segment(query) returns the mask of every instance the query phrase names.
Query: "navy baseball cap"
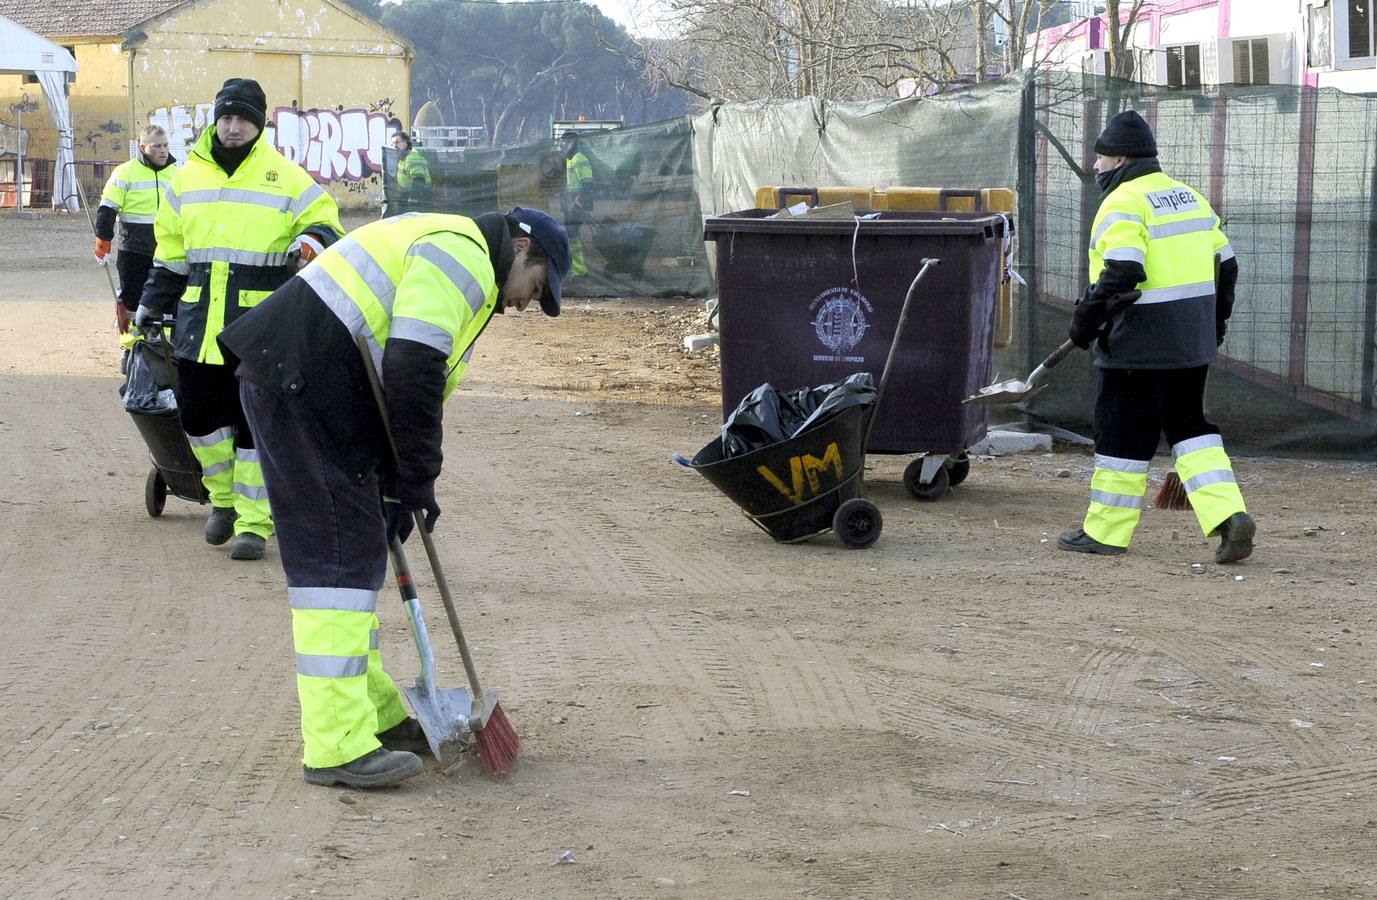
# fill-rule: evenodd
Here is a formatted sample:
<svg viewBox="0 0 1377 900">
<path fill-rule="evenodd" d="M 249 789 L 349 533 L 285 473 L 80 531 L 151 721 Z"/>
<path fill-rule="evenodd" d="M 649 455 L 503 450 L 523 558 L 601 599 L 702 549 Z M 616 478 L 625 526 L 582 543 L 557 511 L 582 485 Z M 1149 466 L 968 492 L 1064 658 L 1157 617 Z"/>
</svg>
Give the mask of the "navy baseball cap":
<svg viewBox="0 0 1377 900">
<path fill-rule="evenodd" d="M 547 316 L 559 316 L 560 311 L 562 278 L 569 273 L 572 263 L 569 237 L 566 229 L 545 211 L 518 207 L 513 208 L 508 214 L 520 228 L 543 247 L 549 259 L 548 267 L 547 288 L 541 298 L 541 307 Z"/>
</svg>

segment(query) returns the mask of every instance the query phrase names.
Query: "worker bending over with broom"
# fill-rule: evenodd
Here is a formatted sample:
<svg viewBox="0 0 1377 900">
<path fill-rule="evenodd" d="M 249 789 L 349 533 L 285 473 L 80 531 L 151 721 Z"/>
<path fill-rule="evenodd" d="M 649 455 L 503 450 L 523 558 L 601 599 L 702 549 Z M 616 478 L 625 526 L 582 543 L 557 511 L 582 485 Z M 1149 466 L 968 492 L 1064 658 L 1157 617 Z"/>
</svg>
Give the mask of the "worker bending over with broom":
<svg viewBox="0 0 1377 900">
<path fill-rule="evenodd" d="M 1203 398 L 1209 364 L 1215 360 L 1232 309 L 1239 266 L 1211 206 L 1196 190 L 1162 173 L 1152 130 L 1136 111 L 1118 113 L 1096 140 L 1095 172 L 1103 196 L 1093 224 L 1089 260 L 1090 287 L 1075 309 L 1068 336 L 1084 350 L 1093 344 L 1100 382 L 1094 417 L 1096 451 L 1090 503 L 1082 528 L 1060 535 L 1059 549 L 1096 554 L 1124 554 L 1140 518 L 1151 461 L 1163 431 L 1171 445 L 1175 467 L 1204 534 L 1221 536 L 1215 561 L 1232 564 L 1251 555 L 1256 527 L 1246 508 L 1218 429 L 1204 418 Z M 1121 309 L 1114 299 L 1136 290 L 1137 299 Z"/>
<path fill-rule="evenodd" d="M 400 693 L 381 666 L 375 610 L 393 536 L 404 541 L 419 510 L 429 531 L 440 514 L 434 483 L 441 469 L 442 405 L 464 376 L 476 341 L 494 312 L 523 309 L 536 300 L 549 317 L 560 312 L 561 281 L 570 269 L 569 238 L 564 228 L 543 211 L 516 207 L 509 214 L 488 213 L 477 218 L 419 213 L 378 220 L 345 237 L 220 335 L 221 346 L 237 360 L 242 403 L 258 444 L 291 605 L 303 735 L 305 778 L 311 784 L 369 787 L 393 784 L 419 773 L 428 744 L 419 722 L 405 713 Z M 387 426 L 375 402 L 357 344 L 361 337 L 381 377 L 388 410 Z M 397 449 L 393 465 L 388 426 Z"/>
</svg>

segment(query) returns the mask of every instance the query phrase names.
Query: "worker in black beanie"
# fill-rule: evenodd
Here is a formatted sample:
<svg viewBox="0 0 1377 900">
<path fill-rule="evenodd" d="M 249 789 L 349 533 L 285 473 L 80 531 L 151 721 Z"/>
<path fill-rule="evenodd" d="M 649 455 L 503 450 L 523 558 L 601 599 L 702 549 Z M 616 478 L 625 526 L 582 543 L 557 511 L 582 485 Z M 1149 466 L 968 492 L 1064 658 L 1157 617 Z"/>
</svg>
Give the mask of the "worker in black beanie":
<svg viewBox="0 0 1377 900">
<path fill-rule="evenodd" d="M 265 92 L 256 80 L 244 78 L 229 78 L 215 96 L 214 109 L 214 118 L 218 121 L 221 117 L 229 115 L 238 115 L 254 123 L 260 131 L 265 127 L 267 102 Z"/>
<path fill-rule="evenodd" d="M 1174 464 L 1204 535 L 1221 537 L 1215 556 L 1217 563 L 1235 563 L 1251 555 L 1256 527 L 1246 508 L 1218 429 L 1204 418 L 1203 397 L 1209 364 L 1215 360 L 1232 310 L 1239 265 L 1211 205 L 1196 190 L 1162 173 L 1152 129 L 1137 112 L 1129 110 L 1114 116 L 1096 141 L 1095 173 L 1103 196 L 1091 230 L 1089 286 L 1074 311 L 1068 337 L 1084 350 L 1094 345 L 1099 387 L 1094 416 L 1096 454 L 1089 507 L 1081 528 L 1061 534 L 1057 547 L 1066 551 L 1110 555 L 1125 553 L 1140 519 L 1151 460 L 1164 432 L 1171 446 Z"/>
</svg>

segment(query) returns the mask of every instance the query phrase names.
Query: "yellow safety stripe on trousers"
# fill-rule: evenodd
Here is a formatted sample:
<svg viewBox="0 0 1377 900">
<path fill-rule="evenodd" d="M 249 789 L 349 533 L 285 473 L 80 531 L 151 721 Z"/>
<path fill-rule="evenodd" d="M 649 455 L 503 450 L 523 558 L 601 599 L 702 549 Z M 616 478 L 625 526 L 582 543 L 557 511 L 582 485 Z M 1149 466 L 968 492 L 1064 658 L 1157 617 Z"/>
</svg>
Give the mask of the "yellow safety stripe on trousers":
<svg viewBox="0 0 1377 900">
<path fill-rule="evenodd" d="M 323 604 L 332 589 L 316 588 L 310 595 L 297 588 L 288 591 L 293 600 L 292 623 L 304 749 L 303 764 L 317 768 L 344 764 L 378 748 L 379 712 L 373 697 L 375 680 L 378 692 L 387 690 L 381 682 L 385 677 L 371 647 L 370 634 L 379 627 L 375 613 L 325 608 L 296 608 L 296 603 Z M 352 589 L 334 591 L 339 605 L 361 605 L 360 593 Z"/>
<path fill-rule="evenodd" d="M 1172 447 L 1176 469 L 1204 534 L 1209 535 L 1223 522 L 1235 513 L 1247 511 L 1229 459 L 1223 447 L 1222 438 L 1216 434 L 1208 434 L 1180 442 Z"/>
<path fill-rule="evenodd" d="M 234 471 L 235 475 L 234 488 L 236 494 L 256 500 L 266 500 L 268 495 L 264 484 L 258 450 L 251 448 L 236 448 L 235 452 Z"/>
<path fill-rule="evenodd" d="M 1090 501 L 1082 528 L 1086 534 L 1103 544 L 1119 547 L 1128 547 L 1139 520 L 1147 485 L 1148 462 L 1096 455 L 1096 470 L 1092 477 Z"/>
<path fill-rule="evenodd" d="M 202 481 L 213 505 L 219 507 L 233 507 L 234 430 L 230 426 L 205 435 L 187 435 L 192 451 L 202 469 Z"/>
</svg>

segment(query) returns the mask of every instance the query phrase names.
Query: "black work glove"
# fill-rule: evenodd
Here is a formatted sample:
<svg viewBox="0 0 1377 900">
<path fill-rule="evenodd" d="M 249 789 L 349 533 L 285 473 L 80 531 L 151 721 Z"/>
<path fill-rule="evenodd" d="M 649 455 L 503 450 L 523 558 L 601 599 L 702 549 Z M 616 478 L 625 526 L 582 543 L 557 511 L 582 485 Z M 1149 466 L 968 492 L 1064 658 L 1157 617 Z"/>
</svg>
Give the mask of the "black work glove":
<svg viewBox="0 0 1377 900">
<path fill-rule="evenodd" d="M 1089 349 L 1091 342 L 1098 336 L 1102 321 L 1098 316 L 1088 315 L 1073 315 L 1072 323 L 1068 331 L 1068 337 L 1077 347 L 1083 350 Z"/>
<path fill-rule="evenodd" d="M 1076 305 L 1071 326 L 1068 330 L 1068 336 L 1077 347 L 1087 350 L 1093 340 L 1100 339 L 1101 349 L 1106 349 L 1105 343 L 1116 316 L 1135 302 L 1141 297 L 1141 291 L 1132 290 L 1110 296 L 1107 300 L 1090 299 L 1089 296 Z"/>
<path fill-rule="evenodd" d="M 394 537 L 400 542 L 404 543 L 414 527 L 414 514 L 418 509 L 425 512 L 424 524 L 427 532 L 432 532 L 441 511 L 435 498 L 433 482 L 423 485 L 398 485 L 395 490 L 397 497 L 383 496 L 383 507 L 389 544 Z"/>
</svg>

